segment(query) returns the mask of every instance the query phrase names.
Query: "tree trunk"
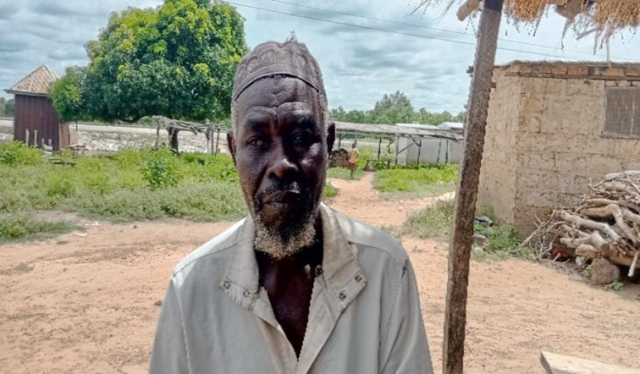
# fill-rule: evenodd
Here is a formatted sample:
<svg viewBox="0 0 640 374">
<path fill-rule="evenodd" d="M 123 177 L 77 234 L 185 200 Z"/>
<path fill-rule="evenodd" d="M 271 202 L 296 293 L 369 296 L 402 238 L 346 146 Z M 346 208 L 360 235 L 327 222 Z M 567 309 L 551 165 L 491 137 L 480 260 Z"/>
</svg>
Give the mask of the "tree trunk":
<svg viewBox="0 0 640 374">
<path fill-rule="evenodd" d="M 473 231 L 481 165 L 486 128 L 486 124 L 499 31 L 502 14 L 503 0 L 485 0 L 480 22 L 474 72 L 469 101 L 469 109 L 465 129 L 465 144 L 456 199 L 453 229 L 450 248 L 446 311 L 445 316 L 443 355 L 443 374 L 462 374 L 463 366 L 466 320 L 466 310 L 470 255 L 473 242 Z"/>
</svg>

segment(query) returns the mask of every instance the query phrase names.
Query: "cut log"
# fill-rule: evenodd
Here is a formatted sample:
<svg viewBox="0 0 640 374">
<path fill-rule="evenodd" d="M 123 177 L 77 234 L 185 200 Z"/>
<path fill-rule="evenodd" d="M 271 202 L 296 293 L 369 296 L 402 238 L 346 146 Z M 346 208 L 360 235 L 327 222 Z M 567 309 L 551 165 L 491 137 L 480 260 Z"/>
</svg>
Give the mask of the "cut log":
<svg viewBox="0 0 640 374">
<path fill-rule="evenodd" d="M 613 217 L 616 223 L 623 233 L 626 238 L 630 239 L 633 243 L 638 243 L 638 237 L 633 228 L 628 225 L 625 221 L 625 215 L 633 222 L 640 220 L 640 216 L 633 214 L 627 210 L 623 211 L 617 204 L 611 204 L 605 207 L 584 209 L 581 213 L 591 218 L 604 218 Z"/>
<path fill-rule="evenodd" d="M 622 239 L 608 224 L 582 218 L 576 215 L 573 215 L 565 211 L 560 211 L 560 217 L 565 221 L 571 223 L 578 227 L 582 227 L 587 228 L 593 230 L 600 230 L 609 237 L 616 243 L 620 242 Z"/>
<path fill-rule="evenodd" d="M 628 208 L 636 212 L 636 213 L 640 213 L 640 206 L 627 201 L 621 200 L 616 201 L 608 199 L 600 198 L 590 199 L 586 200 L 586 205 L 590 207 L 606 206 L 612 204 L 616 204 L 622 207 Z"/>
<path fill-rule="evenodd" d="M 624 171 L 626 172 L 618 173 L 613 173 L 607 174 L 604 179 L 608 181 L 613 180 L 621 177 L 628 176 L 640 176 L 640 171 Z"/>
<path fill-rule="evenodd" d="M 583 245 L 578 246 L 575 252 L 576 255 L 579 256 L 591 259 L 595 259 L 599 257 L 600 255 L 600 251 L 596 248 L 590 245 L 586 244 L 581 244 Z"/>
</svg>

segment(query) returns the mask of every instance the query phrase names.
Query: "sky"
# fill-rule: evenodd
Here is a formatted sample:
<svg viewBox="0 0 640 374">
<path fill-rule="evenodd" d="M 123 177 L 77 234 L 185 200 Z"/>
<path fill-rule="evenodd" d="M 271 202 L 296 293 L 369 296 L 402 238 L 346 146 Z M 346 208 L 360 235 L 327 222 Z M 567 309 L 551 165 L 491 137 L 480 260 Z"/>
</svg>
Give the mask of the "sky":
<svg viewBox="0 0 640 374">
<path fill-rule="evenodd" d="M 319 62 L 323 72 L 330 108 L 369 109 L 384 95 L 400 90 L 407 94 L 415 107 L 436 111 L 447 110 L 454 113 L 463 110 L 468 98 L 470 79 L 466 69 L 473 64 L 475 50 L 477 19 L 461 22 L 457 20 L 454 9 L 447 12 L 443 6 L 411 14 L 418 0 L 233 0 L 244 19 L 247 42 L 251 48 L 267 40 L 284 41 L 294 32 L 298 40 L 305 43 Z M 40 65 L 46 64 L 62 75 L 66 67 L 88 63 L 84 46 L 88 40 L 96 39 L 100 29 L 106 25 L 110 13 L 130 7 L 155 7 L 163 0 L 0 0 L 0 89 L 5 90 Z M 572 31 L 563 38 L 564 19 L 550 10 L 538 27 L 511 24 L 505 18 L 501 30 L 497 63 L 502 64 L 514 60 L 559 60 L 606 61 L 606 51 L 598 50 L 594 56 L 594 39 L 589 36 L 577 41 Z M 640 37 L 627 32 L 616 36 L 610 47 L 611 60 L 640 62 Z M 0 96 L 11 97 L 4 92 L 0 90 Z"/>
</svg>

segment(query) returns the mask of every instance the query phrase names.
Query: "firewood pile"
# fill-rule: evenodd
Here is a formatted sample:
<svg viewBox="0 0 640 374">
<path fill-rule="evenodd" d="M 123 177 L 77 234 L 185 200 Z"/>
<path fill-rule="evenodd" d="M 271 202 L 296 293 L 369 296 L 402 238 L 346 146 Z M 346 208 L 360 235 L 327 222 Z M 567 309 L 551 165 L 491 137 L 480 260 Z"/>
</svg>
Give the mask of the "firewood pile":
<svg viewBox="0 0 640 374">
<path fill-rule="evenodd" d="M 580 204 L 572 208 L 566 208 L 555 210 L 549 221 L 542 223 L 537 230 L 528 240 L 528 244 L 538 252 L 539 258 L 550 258 L 555 261 L 562 260 L 576 260 L 577 264 L 591 263 L 598 268 L 629 267 L 629 277 L 633 277 L 640 265 L 638 259 L 640 252 L 640 171 L 629 171 L 607 175 L 605 180 L 591 187 L 589 193 L 584 196 Z M 603 277 L 598 283 L 607 283 L 617 279 L 615 270 L 612 276 Z"/>
</svg>

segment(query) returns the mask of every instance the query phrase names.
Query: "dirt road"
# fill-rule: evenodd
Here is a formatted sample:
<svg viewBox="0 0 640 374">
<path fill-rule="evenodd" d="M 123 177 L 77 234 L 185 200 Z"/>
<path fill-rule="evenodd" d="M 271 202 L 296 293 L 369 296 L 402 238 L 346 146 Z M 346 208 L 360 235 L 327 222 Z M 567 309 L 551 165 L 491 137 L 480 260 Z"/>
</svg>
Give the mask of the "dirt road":
<svg viewBox="0 0 640 374">
<path fill-rule="evenodd" d="M 180 221 L 166 221 L 123 225 L 87 222 L 85 233 L 74 233 L 43 242 L 14 244 L 0 247 L 0 373 L 145 373 L 155 325 L 172 267 L 191 250 L 228 227 L 228 223 L 202 224 Z M 470 284 L 469 315 L 466 373 L 543 373 L 536 354 L 542 349 L 578 356 L 586 356 L 609 363 L 640 367 L 636 341 L 640 333 L 639 302 L 635 300 L 640 291 L 639 287 L 627 286 L 623 293 L 608 292 L 569 278 L 565 275 L 536 264 L 512 260 L 501 262 L 473 262 Z M 446 244 L 408 238 L 403 242 L 412 258 L 418 278 L 425 317 L 436 368 L 440 369 L 443 314 L 446 289 Z M 371 188 L 372 177 L 368 176 L 359 182 L 332 181 L 341 190 L 332 207 L 376 225 L 400 225 L 410 211 L 419 209 L 429 203 L 429 199 L 394 202 L 383 202 Z"/>
</svg>

